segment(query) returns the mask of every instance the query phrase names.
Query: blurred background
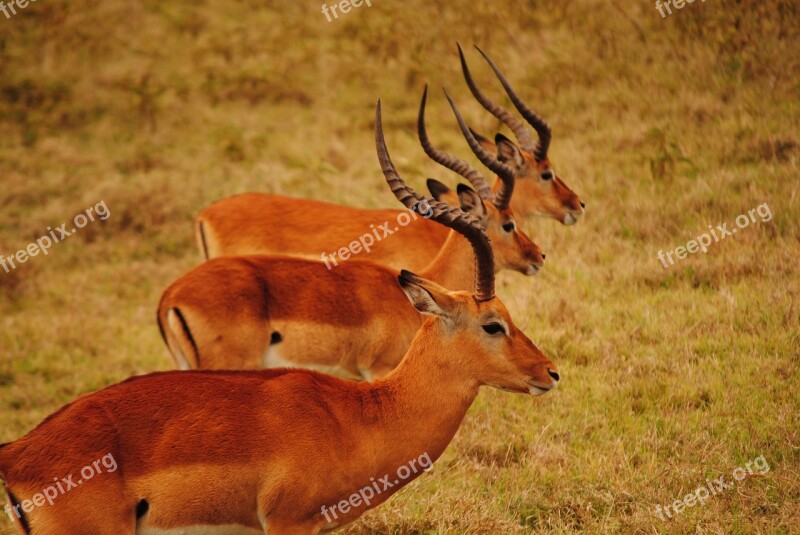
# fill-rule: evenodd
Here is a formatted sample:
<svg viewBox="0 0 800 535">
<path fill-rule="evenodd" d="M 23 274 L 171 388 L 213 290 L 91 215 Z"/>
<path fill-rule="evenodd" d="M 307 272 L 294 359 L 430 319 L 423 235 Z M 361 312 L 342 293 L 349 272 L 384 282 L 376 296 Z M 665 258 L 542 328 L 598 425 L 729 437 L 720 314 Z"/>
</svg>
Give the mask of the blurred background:
<svg viewBox="0 0 800 535">
<path fill-rule="evenodd" d="M 516 322 L 561 369 L 559 391 L 535 399 L 484 389 L 451 445 L 432 471 L 347 529 L 346 533 L 798 533 L 800 500 L 800 320 L 798 159 L 800 155 L 800 4 L 793 0 L 696 1 L 663 17 L 650 1 L 542 0 L 493 2 L 372 0 L 329 21 L 320 1 L 40 0 L 8 17 L 0 13 L 0 255 L 8 256 L 102 200 L 111 214 L 7 273 L 0 268 L 0 443 L 16 439 L 73 398 L 132 376 L 173 367 L 154 320 L 158 298 L 169 283 L 201 260 L 193 240 L 192 219 L 202 207 L 225 196 L 248 191 L 273 192 L 365 207 L 396 206 L 380 174 L 372 134 L 375 101 L 382 97 L 387 141 L 400 173 L 421 191 L 428 175 L 455 186 L 457 177 L 427 159 L 416 141 L 414 122 L 424 83 L 434 88 L 428 106 L 428 132 L 439 147 L 471 159 L 439 88 L 446 85 L 473 128 L 486 135 L 505 130 L 472 99 L 461 77 L 455 42 L 465 45 L 474 76 L 486 93 L 507 106 L 502 89 L 471 44 L 478 44 L 494 58 L 519 93 L 554 128 L 550 156 L 560 177 L 587 202 L 587 214 L 575 227 L 534 219 L 526 228 L 547 253 L 547 264 L 534 280 L 503 273 L 498 290 Z M 655 505 L 667 505 L 762 454 L 771 468 L 663 523 Z M 766 202 L 773 220 L 757 223 L 666 269 L 656 257 Z M 1 517 L 0 534 L 11 534 L 11 522 Z"/>
</svg>

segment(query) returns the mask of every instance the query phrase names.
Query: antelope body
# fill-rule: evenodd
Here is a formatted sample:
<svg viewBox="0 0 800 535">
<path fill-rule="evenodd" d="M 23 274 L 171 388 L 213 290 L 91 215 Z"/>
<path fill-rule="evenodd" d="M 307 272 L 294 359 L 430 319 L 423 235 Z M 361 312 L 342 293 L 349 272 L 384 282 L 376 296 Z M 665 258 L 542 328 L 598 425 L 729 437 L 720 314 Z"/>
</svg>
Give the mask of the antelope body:
<svg viewBox="0 0 800 535">
<path fill-rule="evenodd" d="M 400 210 L 371 210 L 348 207 L 324 202 L 263 193 L 246 193 L 221 200 L 203 209 L 195 221 L 195 233 L 201 253 L 205 259 L 221 256 L 264 254 L 286 254 L 318 258 L 321 252 L 332 253 L 382 223 L 396 221 Z M 553 218 L 567 225 L 575 224 L 584 211 L 584 203 L 555 173 L 547 156 L 551 135 L 549 127 L 519 99 L 494 63 L 484 54 L 518 110 L 536 130 L 541 142 L 535 145 L 529 132 L 519 119 L 481 93 L 472 79 L 463 53 L 459 47 L 464 74 L 471 91 L 485 108 L 510 127 L 520 141 L 520 148 L 500 134 L 494 142 L 475 134 L 485 149 L 517 168 L 517 192 L 511 207 L 520 219 L 536 216 Z M 429 264 L 446 240 L 447 232 L 442 227 L 424 219 L 418 219 L 402 230 L 375 244 L 369 256 L 372 261 L 398 269 L 420 270 Z M 426 150 L 432 158 L 452 168 L 440 155 Z M 492 188 L 498 192 L 502 183 L 498 176 Z M 420 118 L 420 139 L 424 136 Z"/>
<path fill-rule="evenodd" d="M 250 369 L 266 367 L 301 367 L 339 373 L 368 380 L 385 375 L 399 363 L 421 323 L 419 315 L 409 306 L 405 295 L 393 282 L 399 272 L 369 261 L 348 261 L 335 267 L 319 261 L 286 256 L 251 256 L 215 258 L 200 265 L 173 283 L 163 294 L 158 311 L 159 324 L 167 344 L 179 368 L 232 369 Z M 471 146 L 485 163 L 502 175 L 504 186 L 492 203 L 465 186 L 460 186 L 457 195 L 463 211 L 472 215 L 493 241 L 496 266 L 533 275 L 545 259 L 540 249 L 517 229 L 509 204 L 514 188 L 514 171 L 484 152 L 453 105 L 460 126 Z M 469 289 L 476 275 L 470 244 L 455 229 L 450 231 L 438 255 L 421 273 L 423 277 L 453 289 Z M 444 185 L 431 179 L 429 185 L 440 197 L 451 194 Z M 468 176 L 482 191 L 490 191 L 479 172 Z M 440 215 L 432 215 L 431 223 L 448 231 Z M 447 205 L 431 198 L 441 212 Z"/>
<path fill-rule="evenodd" d="M 369 260 L 399 269 L 403 267 L 413 270 L 421 270 L 430 263 L 447 238 L 448 229 L 423 217 L 412 218 L 406 226 L 398 229 L 397 218 L 405 211 L 394 209 L 363 209 L 310 199 L 293 198 L 280 195 L 259 193 L 245 193 L 224 199 L 205 208 L 198 217 L 195 227 L 196 236 L 204 258 L 209 259 L 223 256 L 285 254 L 320 259 L 322 252 L 330 255 L 363 235 L 377 231 L 377 235 L 368 255 L 363 253 Z M 338 259 L 333 257 L 329 264 Z"/>
<path fill-rule="evenodd" d="M 424 453 L 435 461 L 450 442 L 482 383 L 536 395 L 555 385 L 555 368 L 512 323 L 500 302 L 478 303 L 470 294 L 440 292 L 433 286 L 409 280 L 405 285 L 418 284 L 417 292 L 430 292 L 447 316 L 426 321 L 401 364 L 392 374 L 373 383 L 356 383 L 306 370 L 216 371 L 165 372 L 136 378 L 77 399 L 23 438 L 0 449 L 0 473 L 12 498 L 11 509 L 52 484 L 53 477 L 74 474 L 92 460 L 111 453 L 120 468 L 113 473 L 103 473 L 58 497 L 55 502 L 22 514 L 32 535 L 97 535 L 199 533 L 204 526 L 206 533 L 223 533 L 314 534 L 344 525 L 382 502 L 422 473 L 416 473 L 376 495 L 373 502 L 325 517 L 321 507 L 335 505 L 386 474 L 394 475 L 400 467 Z M 501 341 L 481 330 L 479 319 L 501 322 L 512 330 Z"/>
<path fill-rule="evenodd" d="M 0 473 L 10 498 L 10 516 L 53 482 L 53 475 L 71 474 L 95 458 L 112 454 L 119 468 L 76 485 L 50 505 L 24 508 L 15 522 L 21 533 L 52 535 L 223 533 L 286 535 L 314 534 L 339 528 L 380 503 L 421 474 L 415 471 L 375 496 L 373 502 L 353 504 L 352 496 L 385 474 L 399 473 L 398 468 L 423 455 L 437 460 L 451 440 L 482 384 L 520 393 L 544 394 L 560 380 L 554 366 L 514 324 L 503 304 L 494 296 L 493 259 L 490 241 L 476 219 L 434 203 L 438 218 L 463 234 L 473 247 L 476 262 L 475 293 L 452 292 L 405 271 L 398 280 L 417 311 L 428 316 L 398 368 L 375 383 L 354 383 L 306 370 L 165 372 L 138 377 L 82 397 L 51 416 L 25 437 L 0 447 Z M 403 204 L 415 205 L 421 198 L 403 183 L 392 166 L 382 135 L 379 102 L 376 123 L 378 154 L 388 181 Z M 352 506 L 330 517 L 325 506 L 349 500 Z"/>
</svg>

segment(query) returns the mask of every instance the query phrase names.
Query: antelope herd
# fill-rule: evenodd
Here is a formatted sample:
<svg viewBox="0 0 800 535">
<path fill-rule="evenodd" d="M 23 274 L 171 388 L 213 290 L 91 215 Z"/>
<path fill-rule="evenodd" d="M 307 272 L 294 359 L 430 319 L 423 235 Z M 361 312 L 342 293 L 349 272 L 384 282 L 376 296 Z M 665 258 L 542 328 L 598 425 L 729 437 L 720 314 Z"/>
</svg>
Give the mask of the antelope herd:
<svg viewBox="0 0 800 535">
<path fill-rule="evenodd" d="M 482 385 L 519 393 L 543 395 L 559 383 L 557 368 L 516 325 L 495 292 L 494 275 L 502 268 L 533 276 L 542 266 L 546 256 L 517 225 L 516 220 L 543 215 L 570 225 L 583 214 L 584 204 L 554 173 L 548 157 L 551 129 L 517 95 L 493 61 L 479 49 L 519 113 L 537 134 L 538 142 L 517 116 L 493 102 L 476 86 L 459 45 L 462 68 L 469 89 L 481 105 L 511 129 L 520 145 L 499 134 L 491 142 L 468 127 L 452 99 L 445 93 L 470 151 L 496 176 L 493 186 L 465 160 L 435 148 L 425 126 L 426 87 L 418 114 L 418 138 L 427 156 L 470 181 L 454 189 L 429 178 L 430 197 L 418 193 L 402 179 L 390 158 L 384 135 L 380 100 L 375 111 L 376 152 L 387 186 L 405 209 L 424 216 L 376 244 L 367 257 L 328 268 L 318 257 L 376 224 L 397 218 L 402 210 L 369 210 L 253 192 L 225 199 L 202 210 L 195 223 L 197 241 L 206 261 L 177 279 L 164 292 L 158 308 L 158 326 L 179 370 L 136 377 L 74 400 L 17 441 L 0 446 L 0 473 L 9 499 L 5 511 L 21 534 L 314 534 L 340 529 L 420 475 L 416 472 L 370 500 L 356 500 L 358 489 L 422 456 L 435 461 L 447 447 Z M 38 499 L 52 482 L 97 459 L 113 459 L 115 470 L 76 484 L 52 503 Z M 339 513 L 331 517 L 324 505 L 339 503 Z"/>
</svg>

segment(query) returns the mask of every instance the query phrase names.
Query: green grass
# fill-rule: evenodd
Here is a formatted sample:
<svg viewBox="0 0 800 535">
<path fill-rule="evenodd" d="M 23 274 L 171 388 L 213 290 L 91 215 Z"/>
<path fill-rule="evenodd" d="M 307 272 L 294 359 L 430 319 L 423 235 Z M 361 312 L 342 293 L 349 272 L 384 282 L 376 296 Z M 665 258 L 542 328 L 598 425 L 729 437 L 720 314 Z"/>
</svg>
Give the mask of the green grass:
<svg viewBox="0 0 800 535">
<path fill-rule="evenodd" d="M 160 291 L 199 260 L 192 238 L 192 218 L 203 206 L 224 196 L 247 191 L 277 192 L 363 206 L 395 206 L 377 167 L 372 131 L 375 100 L 382 96 L 388 144 L 401 173 L 420 189 L 429 175 L 454 184 L 454 177 L 426 159 L 416 142 L 413 123 L 423 84 L 448 87 L 472 125 L 490 135 L 499 126 L 471 98 L 461 78 L 454 42 L 479 44 L 502 66 L 518 91 L 554 128 L 551 156 L 561 177 L 587 201 L 587 216 L 574 228 L 536 219 L 527 228 L 547 253 L 547 266 L 535 280 L 503 273 L 497 286 L 516 321 L 559 366 L 563 379 L 558 391 L 536 399 L 483 390 L 449 449 L 431 471 L 350 528 L 347 533 L 460 533 L 599 532 L 798 533 L 800 500 L 800 319 L 798 158 L 800 154 L 800 7 L 788 1 L 696 2 L 662 20 L 652 5 L 592 0 L 485 3 L 375 1 L 327 24 L 318 2 L 193 2 L 46 0 L 0 24 L 0 253 L 7 256 L 89 206 L 105 199 L 112 217 L 89 227 L 0 279 L 0 442 L 16 439 L 68 400 L 133 375 L 171 368 L 154 320 Z M 761 455 L 772 468 L 662 524 L 654 510 Z M 656 257 L 764 202 L 769 203 L 774 220 L 756 224 L 665 270 Z M 437 88 L 428 102 L 429 135 L 442 147 L 466 156 L 464 143 Z M 482 87 L 499 100 L 501 91 L 476 53 L 469 51 L 472 70 Z M 0 520 L 0 534 L 10 534 L 10 523 Z"/>
</svg>

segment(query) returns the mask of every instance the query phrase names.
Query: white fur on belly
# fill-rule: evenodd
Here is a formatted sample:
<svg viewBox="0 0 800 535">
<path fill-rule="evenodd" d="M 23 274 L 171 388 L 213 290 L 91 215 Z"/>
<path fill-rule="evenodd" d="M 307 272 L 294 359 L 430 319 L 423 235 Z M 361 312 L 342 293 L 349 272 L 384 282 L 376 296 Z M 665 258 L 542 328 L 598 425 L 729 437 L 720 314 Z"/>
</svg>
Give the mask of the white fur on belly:
<svg viewBox="0 0 800 535">
<path fill-rule="evenodd" d="M 328 374 L 332 374 L 337 375 L 342 374 L 351 375 L 337 366 L 333 366 L 309 363 L 310 364 L 302 364 L 283 358 L 278 351 L 279 344 L 273 344 L 269 346 L 262 359 L 262 368 L 299 368 L 313 370 Z"/>
</svg>

